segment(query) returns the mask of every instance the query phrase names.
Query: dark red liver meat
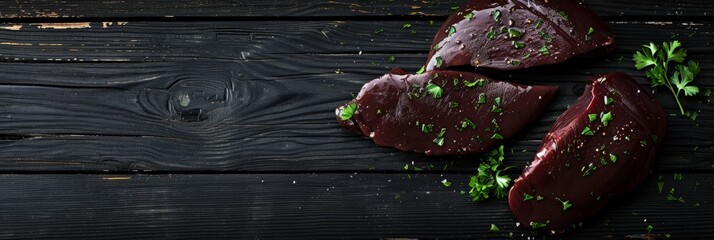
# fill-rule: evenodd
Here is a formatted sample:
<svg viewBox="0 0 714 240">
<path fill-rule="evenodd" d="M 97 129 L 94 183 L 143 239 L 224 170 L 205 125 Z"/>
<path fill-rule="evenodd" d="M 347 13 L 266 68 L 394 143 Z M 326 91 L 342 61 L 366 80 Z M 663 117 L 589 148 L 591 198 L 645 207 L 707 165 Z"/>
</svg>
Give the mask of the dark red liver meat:
<svg viewBox="0 0 714 240">
<path fill-rule="evenodd" d="M 608 202 L 633 190 L 651 173 L 655 159 L 655 151 L 664 138 L 666 127 L 666 120 L 662 109 L 649 92 L 624 73 L 609 73 L 589 81 L 584 94 L 556 120 L 551 130 L 546 134 L 533 162 L 515 182 L 509 194 L 509 204 L 513 213 L 523 225 L 528 226 L 533 222 L 546 223 L 548 229 L 560 231 L 595 214 Z M 602 123 L 601 116 L 611 112 L 612 119 L 606 126 Z M 592 136 L 582 134 L 586 126 L 593 132 Z M 596 114 L 598 118 L 591 122 L 588 114 Z M 563 210 L 565 200 L 573 206 Z M 605 101 L 606 96 L 614 101 L 608 105 Z M 530 200 L 525 200 L 526 194 L 534 197 Z M 536 200 L 537 196 L 542 196 L 543 200 Z"/>
<path fill-rule="evenodd" d="M 614 40 L 612 35 L 599 17 L 593 12 L 571 0 L 550 0 L 546 2 L 542 0 L 473 0 L 464 5 L 444 23 L 435 36 L 426 66 L 426 70 L 439 69 L 455 66 L 466 66 L 471 65 L 476 67 L 506 70 L 518 69 L 541 65 L 560 63 L 574 56 L 612 45 Z M 493 20 L 497 14 L 498 21 Z"/>
<path fill-rule="evenodd" d="M 483 152 L 501 141 L 498 136 L 510 138 L 526 125 L 535 120 L 552 99 L 558 88 L 554 86 L 526 86 L 492 80 L 481 75 L 473 73 L 446 71 L 432 71 L 417 75 L 410 75 L 398 68 L 391 72 L 364 85 L 357 97 L 351 103 L 357 103 L 357 110 L 351 119 L 344 121 L 339 117 L 344 105 L 336 109 L 337 118 L 341 125 L 363 135 L 371 137 L 377 145 L 393 147 L 405 151 L 413 151 L 430 155 L 451 155 Z M 429 82 L 443 88 L 443 96 L 436 98 L 427 92 Z M 465 82 L 479 81 L 483 81 L 483 86 L 466 87 Z M 444 129 L 443 144 L 438 145 L 439 133 Z M 422 125 L 432 125 L 431 131 L 423 131 Z M 482 93 L 485 97 L 485 102 L 479 103 Z"/>
</svg>

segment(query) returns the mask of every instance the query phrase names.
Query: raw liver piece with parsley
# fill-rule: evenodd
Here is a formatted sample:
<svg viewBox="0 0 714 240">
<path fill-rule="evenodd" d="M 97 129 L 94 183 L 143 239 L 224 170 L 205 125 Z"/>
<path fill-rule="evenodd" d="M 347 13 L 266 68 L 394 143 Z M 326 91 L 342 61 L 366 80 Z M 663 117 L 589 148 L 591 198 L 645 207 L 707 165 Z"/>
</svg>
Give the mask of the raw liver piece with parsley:
<svg viewBox="0 0 714 240">
<path fill-rule="evenodd" d="M 534 160 L 515 182 L 509 193 L 509 204 L 512 211 L 522 225 L 537 228 L 545 228 L 556 231 L 561 231 L 595 214 L 612 199 L 625 195 L 637 187 L 651 173 L 655 160 L 655 153 L 664 138 L 666 127 L 666 117 L 660 106 L 649 92 L 624 73 L 611 73 L 596 77 L 589 81 L 584 94 L 556 120 L 551 130 L 546 134 Z"/>
<path fill-rule="evenodd" d="M 513 136 L 520 130 L 538 117 L 557 92 L 557 86 L 526 86 L 493 80 L 475 73 L 448 71 L 429 71 L 422 74 L 411 75 L 398 68 L 385 75 L 369 82 L 363 86 L 356 99 L 336 109 L 337 120 L 343 126 L 365 136 L 371 137 L 377 145 L 393 147 L 405 151 L 412 151 L 432 155 L 453 155 L 479 153 L 488 150 L 503 140 Z"/>
<path fill-rule="evenodd" d="M 614 39 L 604 23 L 595 13 L 572 0 L 471 0 L 449 17 L 436 34 L 426 65 L 426 70 L 445 69 L 449 67 L 466 66 L 504 70 L 520 69 L 536 66 L 560 63 L 575 56 L 592 52 L 596 50 L 606 50 L 614 44 Z"/>
</svg>

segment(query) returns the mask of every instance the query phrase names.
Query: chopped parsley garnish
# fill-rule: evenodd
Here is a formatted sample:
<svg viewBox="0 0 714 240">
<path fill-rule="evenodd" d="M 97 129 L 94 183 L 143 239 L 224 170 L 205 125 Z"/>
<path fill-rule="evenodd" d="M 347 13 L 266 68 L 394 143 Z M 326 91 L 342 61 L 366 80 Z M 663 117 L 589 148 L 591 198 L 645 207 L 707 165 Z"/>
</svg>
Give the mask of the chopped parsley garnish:
<svg viewBox="0 0 714 240">
<path fill-rule="evenodd" d="M 444 179 L 441 181 L 444 186 L 447 187 L 449 187 L 453 184 L 446 179 Z"/>
<path fill-rule="evenodd" d="M 457 126 L 457 130 L 460 131 L 464 131 L 462 130 L 468 127 L 471 127 L 472 129 L 476 129 L 476 124 L 471 121 L 470 119 L 466 118 L 460 122 L 460 126 Z"/>
<path fill-rule="evenodd" d="M 568 20 L 568 16 L 566 12 L 564 11 L 559 11 L 558 13 L 563 19 Z"/>
<path fill-rule="evenodd" d="M 593 32 L 594 34 L 594 29 L 591 27 L 590 26 L 586 35 L 585 34 L 585 39 L 586 41 L 591 39 L 592 37 Z"/>
<path fill-rule="evenodd" d="M 464 15 L 464 17 L 465 19 L 470 20 L 474 17 L 474 13 L 473 12 L 469 12 L 469 13 Z"/>
<path fill-rule="evenodd" d="M 490 28 L 492 29 L 486 34 L 487 39 L 492 40 L 496 38 L 496 34 L 497 34 L 494 28 Z"/>
<path fill-rule="evenodd" d="M 525 48 L 525 43 L 521 41 L 513 41 L 512 43 L 514 47 L 514 48 L 519 49 L 523 48 L 524 46 Z"/>
<path fill-rule="evenodd" d="M 438 56 L 435 58 L 436 64 L 434 65 L 438 68 L 440 68 L 443 62 L 443 60 L 441 56 Z"/>
<path fill-rule="evenodd" d="M 652 232 L 651 231 L 655 228 L 651 225 L 648 225 L 646 228 L 648 234 Z"/>
<path fill-rule="evenodd" d="M 486 102 L 486 97 L 485 93 L 480 93 L 478 97 L 478 104 L 485 104 Z"/>
<path fill-rule="evenodd" d="M 667 197 L 668 202 L 669 201 L 673 201 L 682 203 L 686 203 L 684 199 L 682 197 L 678 197 L 674 195 L 675 189 L 673 188 L 671 188 Z"/>
<path fill-rule="evenodd" d="M 403 166 L 404 170 L 408 170 L 409 168 L 409 164 L 407 164 L 409 163 L 405 164 L 404 168 Z"/>
<path fill-rule="evenodd" d="M 558 200 L 563 205 L 562 210 L 566 210 L 572 206 L 572 204 L 568 201 L 570 200 L 562 201 L 561 199 L 557 198 L 555 199 Z"/>
<path fill-rule="evenodd" d="M 456 30 L 455 26 L 451 26 L 448 31 L 448 36 L 452 36 L 456 31 Z"/>
<path fill-rule="evenodd" d="M 682 92 L 686 96 L 694 96 L 700 91 L 697 86 L 690 85 L 694 80 L 700 71 L 699 63 L 692 60 L 688 61 L 687 64 L 682 64 L 687 54 L 685 49 L 681 48 L 681 43 L 676 40 L 669 43 L 663 42 L 661 48 L 650 42 L 649 45 L 643 45 L 644 48 L 633 55 L 633 59 L 636 69 L 641 70 L 646 68 L 646 76 L 650 79 L 652 87 L 663 86 L 670 90 L 674 97 L 682 115 L 684 115 L 685 111 L 680 101 L 679 97 Z M 673 75 L 669 75 L 670 70 L 674 70 Z M 677 64 L 673 67 L 669 64 Z"/>
<path fill-rule="evenodd" d="M 613 154 L 609 154 L 609 158 L 612 163 L 615 163 L 617 160 L 617 156 Z"/>
<path fill-rule="evenodd" d="M 613 120 L 613 117 L 611 112 L 606 112 L 608 113 L 601 113 L 600 119 L 601 117 L 601 122 L 604 126 L 608 126 L 609 122 Z"/>
<path fill-rule="evenodd" d="M 421 74 L 425 72 L 425 66 L 423 66 L 415 73 L 417 74 Z"/>
<path fill-rule="evenodd" d="M 344 107 L 340 112 L 340 116 L 341 120 L 345 121 L 351 119 L 355 111 L 356 111 L 357 105 L 355 102 L 352 102 Z"/>
<path fill-rule="evenodd" d="M 604 101 L 605 105 L 609 105 L 615 102 L 616 101 L 612 98 L 607 96 L 607 95 L 605 96 L 604 97 Z"/>
<path fill-rule="evenodd" d="M 512 60 L 511 59 L 510 64 L 516 66 L 521 64 L 521 62 L 517 60 Z"/>
<path fill-rule="evenodd" d="M 451 101 L 448 104 L 448 108 L 453 109 L 457 108 L 460 105 L 457 102 Z"/>
<path fill-rule="evenodd" d="M 521 32 L 514 28 L 510 28 L 512 29 L 508 29 L 508 37 L 511 38 L 519 39 L 521 36 Z"/>
<path fill-rule="evenodd" d="M 446 132 L 447 129 L 445 128 L 441 128 L 441 129 L 437 136 L 433 141 L 435 143 L 439 146 L 443 146 L 444 142 L 444 136 Z"/>
<path fill-rule="evenodd" d="M 491 138 L 491 139 L 495 139 L 499 140 L 503 139 L 503 136 L 502 135 L 498 133 L 494 133 Z"/>
<path fill-rule="evenodd" d="M 391 62 L 394 62 L 396 60 L 394 56 L 392 56 L 394 55 L 390 56 L 388 60 Z"/>
<path fill-rule="evenodd" d="M 538 201 L 540 201 L 544 199 L 545 198 L 541 196 L 537 196 L 536 199 Z"/>
<path fill-rule="evenodd" d="M 424 133 L 429 133 L 433 131 L 433 124 L 422 124 L 421 127 L 421 131 Z"/>
<path fill-rule="evenodd" d="M 491 15 L 494 21 L 498 22 L 500 21 L 499 19 L 501 14 L 500 10 L 495 10 L 491 12 Z"/>
<path fill-rule="evenodd" d="M 548 55 L 549 53 L 548 47 L 544 44 L 539 50 L 540 53 L 544 55 Z"/>
<path fill-rule="evenodd" d="M 535 28 L 537 29 L 541 27 L 543 23 L 543 20 L 541 19 L 537 19 L 539 20 L 536 20 L 535 24 Z"/>
<path fill-rule="evenodd" d="M 527 201 L 528 201 L 534 198 L 534 197 L 526 193 L 524 193 L 524 199 L 522 200 Z"/>
<path fill-rule="evenodd" d="M 380 28 L 374 31 L 375 36 L 376 35 L 377 35 L 384 31 L 384 29 L 382 28 Z"/>
<path fill-rule="evenodd" d="M 465 86 L 470 87 L 479 86 L 477 87 L 482 87 L 484 85 L 485 79 L 481 78 L 482 79 L 478 79 L 472 82 L 470 82 L 466 80 L 463 81 Z"/>
<path fill-rule="evenodd" d="M 486 158 L 482 160 L 478 168 L 478 174 L 471 177 L 469 184 L 471 188 L 468 194 L 472 197 L 473 201 L 482 201 L 492 197 L 499 199 L 506 197 L 507 195 L 506 191 L 511 181 L 510 177 L 506 175 L 501 175 L 501 172 L 509 168 L 503 166 L 504 154 L 503 149 L 503 145 L 500 146 L 484 156 Z"/>
<path fill-rule="evenodd" d="M 684 178 L 682 174 L 680 173 L 674 173 L 674 177 L 673 177 L 675 181 L 682 181 Z"/>
<path fill-rule="evenodd" d="M 411 28 L 412 25 L 409 23 L 404 23 L 403 26 L 404 30 L 405 29 Z"/>
<path fill-rule="evenodd" d="M 532 229 L 539 229 L 543 228 L 547 226 L 547 223 L 534 222 L 530 222 L 530 225 Z"/>
<path fill-rule="evenodd" d="M 443 91 L 443 89 L 439 86 L 430 82 L 427 85 L 427 90 L 430 95 L 434 98 L 438 98 L 442 97 Z"/>
<path fill-rule="evenodd" d="M 590 136 L 594 135 L 593 131 L 588 127 L 586 127 L 582 130 L 581 134 L 584 135 Z"/>
<path fill-rule="evenodd" d="M 496 97 L 494 100 L 494 102 L 496 106 L 500 106 L 501 104 L 501 97 Z"/>
<path fill-rule="evenodd" d="M 496 232 L 501 230 L 494 224 L 491 224 L 490 227 L 490 231 L 493 231 Z"/>
<path fill-rule="evenodd" d="M 496 105 L 492 105 L 492 107 L 491 112 L 494 113 L 502 113 L 502 109 Z"/>
<path fill-rule="evenodd" d="M 593 114 L 595 113 L 591 114 L 588 114 L 589 121 L 592 122 L 596 120 L 597 118 L 597 114 Z"/>
<path fill-rule="evenodd" d="M 543 31 L 539 31 L 538 34 L 539 36 L 547 42 L 551 42 L 552 40 L 551 36 L 547 33 Z"/>
</svg>

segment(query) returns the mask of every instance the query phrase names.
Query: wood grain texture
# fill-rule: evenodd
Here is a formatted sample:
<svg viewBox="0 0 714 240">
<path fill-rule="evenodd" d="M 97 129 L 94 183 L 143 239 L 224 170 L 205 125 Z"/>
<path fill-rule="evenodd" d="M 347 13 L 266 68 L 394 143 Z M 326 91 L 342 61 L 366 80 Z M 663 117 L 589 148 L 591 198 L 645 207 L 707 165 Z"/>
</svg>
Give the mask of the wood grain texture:
<svg viewBox="0 0 714 240">
<path fill-rule="evenodd" d="M 369 1 L 349 0 L 338 0 L 332 1 L 320 0 L 288 1 L 268 0 L 258 1 L 174 0 L 163 0 L 145 1 L 131 0 L 92 2 L 77 0 L 22 0 L 20 1 L 8 1 L 0 3 L 0 18 L 118 18 L 157 17 L 166 18 L 189 17 L 203 17 L 207 18 L 224 17 L 338 17 L 401 16 L 437 16 L 444 17 L 454 12 L 453 8 L 462 5 L 466 0 L 421 1 L 417 0 L 389 1 L 373 0 Z M 706 0 L 675 1 L 655 2 L 644 0 L 627 1 L 623 0 L 587 0 L 582 2 L 603 16 L 655 16 L 670 17 L 711 16 L 713 12 L 710 7 L 710 2 Z"/>
<path fill-rule="evenodd" d="M 422 64 L 429 35 L 438 27 L 427 23 L 414 24 L 415 35 L 401 27 L 401 22 L 321 21 L 296 21 L 292 22 L 190 22 L 140 22 L 104 28 L 97 23 L 90 23 L 91 28 L 71 29 L 44 29 L 27 23 L 19 30 L 0 31 L 0 42 L 21 44 L 4 44 L 0 51 L 6 61 L 0 69 L 0 167 L 6 171 L 86 171 L 109 170 L 120 171 L 143 170 L 166 171 L 403 171 L 403 164 L 415 161 L 419 165 L 449 165 L 447 171 L 462 172 L 474 170 L 476 157 L 434 158 L 377 147 L 371 142 L 340 129 L 334 119 L 334 108 L 350 99 L 364 83 L 399 65 L 414 71 Z M 645 83 L 643 73 L 634 70 L 628 56 L 651 36 L 667 40 L 673 33 L 682 36 L 692 58 L 700 60 L 704 70 L 697 85 L 713 88 L 714 63 L 707 40 L 714 31 L 712 22 L 696 23 L 678 22 L 661 26 L 634 22 L 612 23 L 619 43 L 613 53 L 603 58 L 575 61 L 562 65 L 509 73 L 490 73 L 494 78 L 532 84 L 558 84 L 561 88 L 558 98 L 539 121 L 508 143 L 511 164 L 519 171 L 530 161 L 542 138 L 558 115 L 582 93 L 584 81 L 594 74 L 612 71 L 625 71 Z M 709 160 L 714 154 L 714 144 L 708 134 L 714 125 L 713 107 L 704 100 L 685 102 L 687 108 L 701 110 L 697 123 L 677 116 L 671 118 L 668 139 L 661 152 L 658 167 L 666 171 L 700 171 L 713 169 Z M 669 114 L 676 111 L 676 106 L 670 96 L 658 93 L 657 97 Z M 397 59 L 393 64 L 387 60 L 393 54 Z M 380 28 L 386 31 L 376 35 L 372 31 Z M 658 31 L 646 35 L 654 26 Z"/>
<path fill-rule="evenodd" d="M 486 238 L 493 239 L 512 232 L 518 240 L 532 235 L 531 231 L 516 227 L 506 201 L 489 201 L 477 204 L 458 192 L 467 189 L 468 176 L 455 174 L 444 175 L 434 174 L 413 175 L 411 180 L 403 174 L 256 174 L 252 175 L 0 175 L 0 203 L 0 238 L 90 238 L 94 239 L 131 238 L 221 238 L 244 239 L 248 238 L 273 239 L 279 238 L 310 239 L 438 238 L 443 239 Z M 713 224 L 714 176 L 710 174 L 684 174 L 685 181 L 674 181 L 669 173 L 665 178 L 664 193 L 658 193 L 655 176 L 628 198 L 610 206 L 606 211 L 583 224 L 582 229 L 566 234 L 567 238 L 601 238 L 609 236 L 618 239 L 630 235 L 647 233 L 647 224 L 655 227 L 651 234 L 670 234 L 675 239 L 709 239 L 714 236 Z M 683 197 L 686 203 L 666 201 L 669 188 L 675 188 L 675 195 Z M 495 224 L 502 230 L 498 232 L 488 231 L 490 224 Z M 440 183 L 445 178 L 454 184 L 447 188 Z"/>
</svg>

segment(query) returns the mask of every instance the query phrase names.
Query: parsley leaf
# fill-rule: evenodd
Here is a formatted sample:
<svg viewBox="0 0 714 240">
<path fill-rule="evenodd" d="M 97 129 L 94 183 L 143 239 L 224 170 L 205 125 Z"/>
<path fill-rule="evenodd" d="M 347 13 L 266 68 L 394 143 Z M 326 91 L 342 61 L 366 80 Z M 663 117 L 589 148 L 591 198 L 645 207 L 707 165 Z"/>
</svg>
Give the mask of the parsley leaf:
<svg viewBox="0 0 714 240">
<path fill-rule="evenodd" d="M 468 87 L 472 87 L 476 86 L 481 87 L 484 85 L 485 79 L 481 78 L 482 79 L 478 79 L 472 82 L 470 82 L 466 80 L 464 80 L 464 85 Z"/>
<path fill-rule="evenodd" d="M 435 64 L 436 68 L 440 68 L 443 62 L 443 61 L 442 57 L 438 56 L 435 59 L 436 63 Z"/>
<path fill-rule="evenodd" d="M 425 72 L 425 66 L 423 66 L 415 73 L 417 74 L 421 74 Z"/>
<path fill-rule="evenodd" d="M 499 19 L 501 14 L 500 10 L 495 10 L 491 12 L 491 15 L 494 21 L 499 22 Z"/>
<path fill-rule="evenodd" d="M 443 89 L 439 86 L 430 82 L 427 85 L 427 90 L 430 95 L 434 98 L 438 98 L 442 97 L 443 91 Z"/>
<path fill-rule="evenodd" d="M 592 131 L 589 127 L 585 127 L 581 133 L 583 135 L 592 136 L 595 134 Z"/>
<path fill-rule="evenodd" d="M 448 36 L 452 36 L 456 31 L 456 30 L 455 26 L 451 26 L 448 31 Z"/>
<path fill-rule="evenodd" d="M 674 96 L 682 115 L 685 115 L 685 111 L 680 101 L 679 95 L 692 96 L 700 92 L 697 86 L 690 85 L 694 80 L 700 71 L 699 63 L 691 60 L 685 64 L 684 60 L 687 55 L 680 42 L 676 40 L 668 43 L 664 42 L 660 48 L 655 43 L 649 43 L 649 45 L 643 45 L 642 51 L 638 51 L 632 56 L 635 63 L 635 67 L 639 70 L 645 69 L 646 76 L 649 78 L 652 87 L 665 86 Z M 670 76 L 671 69 L 673 71 Z"/>
<path fill-rule="evenodd" d="M 503 167 L 504 154 L 503 150 L 504 146 L 502 144 L 501 146 L 493 150 L 485 156 L 478 168 L 478 174 L 471 177 L 469 185 L 472 189 L 468 192 L 474 201 L 482 201 L 492 197 L 499 199 L 506 197 L 506 191 L 512 179 L 507 175 L 500 174 L 509 167 Z"/>
<path fill-rule="evenodd" d="M 470 20 L 474 17 L 474 13 L 472 12 L 469 13 L 464 15 L 464 18 L 468 20 Z"/>
<path fill-rule="evenodd" d="M 355 102 L 352 102 L 344 107 L 340 112 L 340 117 L 342 121 L 345 121 L 351 119 L 355 111 L 356 111 L 357 105 Z"/>
</svg>

